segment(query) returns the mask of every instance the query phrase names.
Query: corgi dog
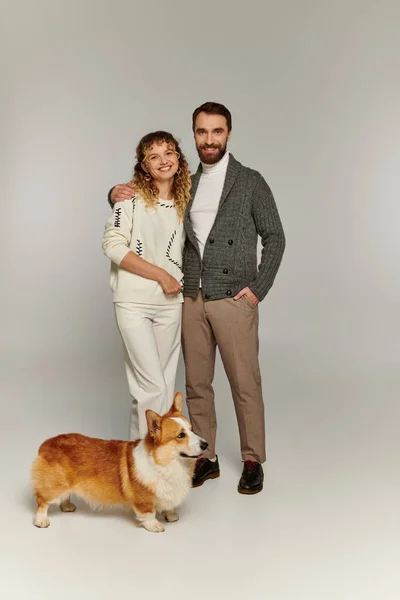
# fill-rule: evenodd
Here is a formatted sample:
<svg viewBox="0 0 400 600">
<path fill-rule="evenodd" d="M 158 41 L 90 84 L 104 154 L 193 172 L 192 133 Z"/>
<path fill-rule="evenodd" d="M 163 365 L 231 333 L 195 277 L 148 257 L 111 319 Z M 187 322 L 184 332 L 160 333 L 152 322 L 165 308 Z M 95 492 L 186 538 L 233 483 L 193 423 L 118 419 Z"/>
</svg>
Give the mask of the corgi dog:
<svg viewBox="0 0 400 600">
<path fill-rule="evenodd" d="M 96 506 L 124 505 L 132 508 L 139 522 L 150 532 L 164 532 L 164 526 L 157 518 L 157 513 L 161 514 L 167 522 L 177 521 L 179 517 L 176 509 L 184 500 L 190 489 L 196 460 L 208 446 L 207 442 L 193 433 L 190 425 L 182 413 L 183 395 L 178 392 L 169 411 L 163 417 L 150 410 L 146 411 L 148 433 L 144 439 L 133 441 L 120 441 L 96 439 L 77 434 L 64 434 L 47 440 L 40 447 L 32 467 L 32 489 L 38 505 L 33 524 L 41 529 L 50 525 L 47 513 L 50 504 L 59 504 L 62 511 L 71 512 L 77 508 L 71 502 L 69 494 L 73 493 Z"/>
</svg>

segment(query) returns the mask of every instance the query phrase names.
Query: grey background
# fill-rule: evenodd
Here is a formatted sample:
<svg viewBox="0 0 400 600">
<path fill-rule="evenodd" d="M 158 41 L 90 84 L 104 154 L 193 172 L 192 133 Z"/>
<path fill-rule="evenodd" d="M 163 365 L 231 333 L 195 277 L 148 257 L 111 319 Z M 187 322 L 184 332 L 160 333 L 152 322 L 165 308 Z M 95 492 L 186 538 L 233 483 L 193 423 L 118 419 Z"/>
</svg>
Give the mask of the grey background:
<svg viewBox="0 0 400 600">
<path fill-rule="evenodd" d="M 399 229 L 400 153 L 398 1 L 333 1 L 165 2 L 2 0 L 0 21 L 1 89 L 2 294 L 1 302 L 1 471 L 3 475 L 1 577 L 9 598 L 100 597 L 129 592 L 175 594 L 177 589 L 193 598 L 216 597 L 223 591 L 231 597 L 261 598 L 390 599 L 399 598 L 399 350 L 400 258 Z M 160 127 L 178 135 L 193 170 L 198 163 L 191 132 L 191 110 L 208 99 L 225 103 L 234 115 L 230 149 L 238 160 L 260 171 L 273 189 L 287 237 L 287 250 L 274 286 L 260 308 L 260 352 L 266 404 L 269 455 L 264 493 L 252 499 L 239 497 L 235 490 L 241 469 L 236 423 L 228 386 L 219 359 L 215 382 L 219 423 L 218 449 L 222 465 L 221 479 L 191 493 L 180 523 L 158 538 L 141 531 L 116 512 L 98 519 L 84 508 L 70 517 L 56 513 L 48 531 L 36 531 L 30 523 L 34 505 L 29 492 L 29 466 L 38 446 L 45 438 L 66 431 L 121 438 L 127 435 L 129 404 L 120 340 L 115 326 L 108 281 L 109 265 L 101 250 L 101 236 L 109 211 L 105 196 L 111 185 L 130 179 L 136 142 L 146 132 Z M 176 387 L 183 390 L 184 376 L 181 364 Z"/>
</svg>

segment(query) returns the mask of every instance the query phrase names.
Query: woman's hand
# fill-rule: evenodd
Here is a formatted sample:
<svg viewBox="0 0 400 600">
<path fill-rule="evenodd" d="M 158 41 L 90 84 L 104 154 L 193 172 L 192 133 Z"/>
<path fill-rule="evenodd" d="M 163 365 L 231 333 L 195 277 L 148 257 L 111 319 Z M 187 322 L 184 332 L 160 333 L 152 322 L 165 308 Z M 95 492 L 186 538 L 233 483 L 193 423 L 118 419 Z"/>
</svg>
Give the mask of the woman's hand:
<svg viewBox="0 0 400 600">
<path fill-rule="evenodd" d="M 160 278 L 159 276 L 158 283 L 162 286 L 163 292 L 167 295 L 175 295 L 179 294 L 182 290 L 181 284 L 172 276 L 168 272 L 161 268 Z"/>
</svg>

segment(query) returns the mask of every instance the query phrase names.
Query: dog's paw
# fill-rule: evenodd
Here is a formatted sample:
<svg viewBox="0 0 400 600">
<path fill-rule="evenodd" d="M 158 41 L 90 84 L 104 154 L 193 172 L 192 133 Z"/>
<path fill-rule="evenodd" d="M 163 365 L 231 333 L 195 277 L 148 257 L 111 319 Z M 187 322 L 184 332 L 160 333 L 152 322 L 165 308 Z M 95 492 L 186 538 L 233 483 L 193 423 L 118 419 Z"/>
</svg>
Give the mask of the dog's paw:
<svg viewBox="0 0 400 600">
<path fill-rule="evenodd" d="M 157 532 L 155 533 L 164 532 L 165 528 L 162 523 L 161 523 L 156 519 L 155 519 L 144 522 L 143 525 L 147 531 L 152 532 Z"/>
<path fill-rule="evenodd" d="M 42 516 L 40 517 L 35 517 L 33 521 L 33 523 L 36 527 L 41 528 L 46 528 L 50 526 L 50 521 L 48 517 L 44 517 Z"/>
<path fill-rule="evenodd" d="M 175 522 L 179 520 L 179 516 L 177 512 L 175 511 L 166 511 L 164 514 L 165 520 L 170 523 Z"/>
<path fill-rule="evenodd" d="M 69 501 L 67 501 L 60 504 L 60 510 L 63 512 L 73 512 L 76 510 L 76 506 L 72 503 Z"/>
</svg>

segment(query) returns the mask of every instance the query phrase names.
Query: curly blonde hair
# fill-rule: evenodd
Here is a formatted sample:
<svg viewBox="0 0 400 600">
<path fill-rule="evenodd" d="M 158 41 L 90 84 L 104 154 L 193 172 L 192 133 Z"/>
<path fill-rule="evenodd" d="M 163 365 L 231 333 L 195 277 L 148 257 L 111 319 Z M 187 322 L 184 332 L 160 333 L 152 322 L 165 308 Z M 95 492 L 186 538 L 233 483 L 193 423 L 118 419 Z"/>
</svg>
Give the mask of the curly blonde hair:
<svg viewBox="0 0 400 600">
<path fill-rule="evenodd" d="M 164 131 L 157 131 L 148 134 L 141 139 L 136 149 L 136 163 L 134 167 L 134 171 L 133 178 L 131 182 L 135 189 L 143 198 L 146 204 L 150 206 L 156 206 L 159 196 L 159 192 L 153 179 L 146 179 L 147 172 L 142 168 L 142 163 L 146 164 L 148 153 L 154 143 L 161 144 L 164 142 L 175 152 L 178 158 L 178 170 L 174 177 L 172 192 L 175 207 L 180 221 L 182 221 L 188 203 L 190 199 L 191 179 L 188 164 L 179 146 L 179 144 L 172 134 Z"/>
</svg>

